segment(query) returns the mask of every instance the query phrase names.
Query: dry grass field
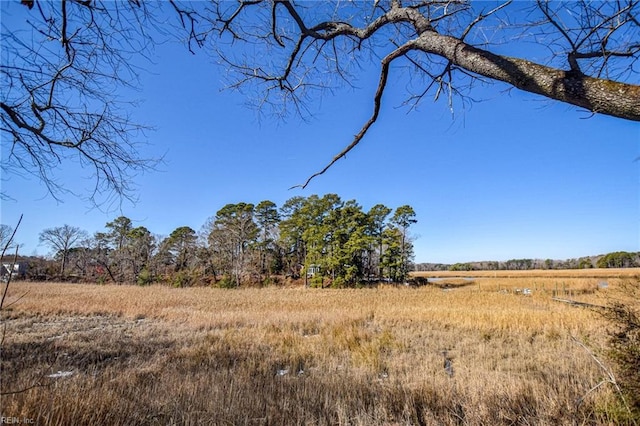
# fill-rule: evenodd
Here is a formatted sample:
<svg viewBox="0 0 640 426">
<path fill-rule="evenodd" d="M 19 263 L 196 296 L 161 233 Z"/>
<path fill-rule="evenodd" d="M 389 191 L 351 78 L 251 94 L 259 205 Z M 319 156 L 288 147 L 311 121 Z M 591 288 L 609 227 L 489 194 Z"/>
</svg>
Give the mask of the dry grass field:
<svg viewBox="0 0 640 426">
<path fill-rule="evenodd" d="M 434 271 L 412 272 L 412 275 L 438 277 L 464 276 L 469 277 L 500 278 L 551 278 L 555 279 L 570 278 L 624 278 L 636 276 L 640 273 L 640 268 L 619 268 L 599 269 L 578 269 L 556 270 L 552 269 L 544 270 L 518 270 L 476 271 Z"/>
<path fill-rule="evenodd" d="M 570 290 L 574 294 L 595 292 L 603 283 L 615 285 L 621 281 L 640 275 L 640 268 L 622 268 L 620 269 L 590 269 L 568 270 L 541 270 L 501 271 L 436 271 L 412 272 L 411 276 L 433 278 L 443 284 L 449 283 L 456 284 L 473 284 L 486 291 L 498 291 L 502 290 L 511 291 L 528 288 L 535 292 L 554 293 L 552 292 L 569 294 Z"/>
<path fill-rule="evenodd" d="M 446 288 L 431 286 L 417 288 L 385 286 L 371 289 L 343 290 L 292 288 L 236 289 L 147 287 L 107 285 L 12 283 L 2 316 L 5 328 L 2 346 L 2 416 L 45 425 L 412 425 L 615 424 L 625 420 L 611 385 L 593 389 L 607 376 L 591 354 L 573 338 L 585 344 L 602 360 L 606 326 L 592 310 L 553 301 L 549 292 L 557 281 L 589 290 L 575 297 L 593 304 L 605 304 L 624 276 L 599 272 L 593 276 L 550 276 L 476 277 L 472 283 L 456 281 Z M 536 289 L 530 297 L 509 290 L 524 287 Z M 597 285 L 605 279 L 609 285 L 605 290 Z"/>
</svg>

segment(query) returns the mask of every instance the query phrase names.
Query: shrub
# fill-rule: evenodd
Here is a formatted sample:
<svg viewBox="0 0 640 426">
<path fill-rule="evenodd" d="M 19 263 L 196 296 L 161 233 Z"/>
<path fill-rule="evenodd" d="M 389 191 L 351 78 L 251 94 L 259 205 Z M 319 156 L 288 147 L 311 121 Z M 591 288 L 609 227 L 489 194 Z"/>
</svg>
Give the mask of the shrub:
<svg viewBox="0 0 640 426">
<path fill-rule="evenodd" d="M 238 287 L 238 284 L 235 279 L 229 276 L 224 276 L 221 280 L 217 282 L 217 287 L 222 288 L 234 288 Z"/>
<path fill-rule="evenodd" d="M 144 268 L 140 272 L 137 277 L 137 284 L 141 286 L 149 285 L 153 283 L 155 280 L 154 276 L 152 275 L 148 269 Z"/>
<path fill-rule="evenodd" d="M 320 274 L 315 274 L 309 281 L 309 283 L 310 287 L 315 288 L 322 288 L 324 284 L 324 277 Z"/>
<path fill-rule="evenodd" d="M 343 288 L 347 286 L 347 282 L 343 277 L 339 276 L 338 275 L 331 283 L 331 288 Z"/>
<path fill-rule="evenodd" d="M 188 287 L 192 286 L 195 282 L 195 277 L 186 271 L 177 271 L 172 277 L 172 286 L 179 288 Z"/>
<path fill-rule="evenodd" d="M 640 277 L 636 277 L 633 281 L 628 281 L 622 284 L 620 294 L 610 301 L 608 309 L 603 310 L 602 314 L 613 327 L 609 332 L 608 341 L 608 355 L 614 365 L 618 383 L 623 393 L 632 417 L 631 422 L 637 424 L 640 420 Z"/>
</svg>

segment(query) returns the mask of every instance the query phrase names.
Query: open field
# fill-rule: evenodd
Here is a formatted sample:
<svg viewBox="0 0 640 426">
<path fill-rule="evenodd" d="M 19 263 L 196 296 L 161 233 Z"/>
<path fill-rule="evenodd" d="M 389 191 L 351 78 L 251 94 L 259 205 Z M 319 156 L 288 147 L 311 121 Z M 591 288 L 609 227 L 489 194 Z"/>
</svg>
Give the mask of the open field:
<svg viewBox="0 0 640 426">
<path fill-rule="evenodd" d="M 471 277 L 508 278 L 626 278 L 640 275 L 640 268 L 606 268 L 604 269 L 595 268 L 591 269 L 577 269 L 555 270 L 551 269 L 545 270 L 501 270 L 491 271 L 487 270 L 479 271 L 430 271 L 412 272 L 411 274 L 417 276 L 442 277 L 460 276 Z"/>
<path fill-rule="evenodd" d="M 593 269 L 531 269 L 523 271 L 431 271 L 411 272 L 412 276 L 435 277 L 460 277 L 501 278 L 546 278 L 550 279 L 573 278 L 628 278 L 640 275 L 640 268 L 615 268 L 601 269 L 595 268 Z"/>
<path fill-rule="evenodd" d="M 606 327 L 592 311 L 555 302 L 543 291 L 527 296 L 490 290 L 492 283 L 488 282 L 446 291 L 433 287 L 380 287 L 375 289 L 343 290 L 291 288 L 240 289 L 145 287 L 104 285 L 12 283 L 3 316 L 6 328 L 2 351 L 2 392 L 31 389 L 2 397 L 2 416 L 30 419 L 41 425 L 98 424 L 242 424 L 251 425 L 276 424 L 406 425 L 489 424 L 610 424 L 619 420 L 612 388 L 606 385 L 590 392 L 606 375 L 591 356 L 574 338 L 585 343 L 600 356 Z M 609 287 L 580 295 L 581 300 L 602 304 L 616 288 L 615 278 L 608 278 Z"/>
<path fill-rule="evenodd" d="M 434 278 L 441 286 L 449 284 L 456 286 L 474 287 L 483 291 L 514 291 L 527 288 L 533 292 L 550 295 L 567 296 L 565 295 L 575 296 L 586 293 L 594 293 L 604 285 L 614 287 L 623 281 L 640 277 L 640 268 L 622 268 L 618 269 L 594 269 L 560 270 L 485 271 L 433 271 L 411 272 L 412 277 Z"/>
</svg>

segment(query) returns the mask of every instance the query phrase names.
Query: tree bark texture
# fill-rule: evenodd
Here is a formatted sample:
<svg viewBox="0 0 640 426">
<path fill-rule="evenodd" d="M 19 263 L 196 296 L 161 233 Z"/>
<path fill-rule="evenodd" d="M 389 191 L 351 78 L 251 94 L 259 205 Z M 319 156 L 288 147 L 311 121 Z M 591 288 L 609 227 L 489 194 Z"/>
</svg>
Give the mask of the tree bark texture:
<svg viewBox="0 0 640 426">
<path fill-rule="evenodd" d="M 442 56 L 458 66 L 479 75 L 508 83 L 519 89 L 584 108 L 590 111 L 636 121 L 640 121 L 640 86 L 604 79 L 590 77 L 576 71 L 566 71 L 546 66 L 522 59 L 502 56 L 469 45 L 456 38 L 439 34 L 433 31 L 427 31 L 420 35 L 415 42 L 416 48 L 427 53 Z"/>
</svg>

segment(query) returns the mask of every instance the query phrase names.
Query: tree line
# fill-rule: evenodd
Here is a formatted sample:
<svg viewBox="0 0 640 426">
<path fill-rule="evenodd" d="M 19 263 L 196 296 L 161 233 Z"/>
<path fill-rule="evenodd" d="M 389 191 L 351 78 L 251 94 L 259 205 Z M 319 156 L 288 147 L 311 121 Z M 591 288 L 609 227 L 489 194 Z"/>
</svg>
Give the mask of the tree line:
<svg viewBox="0 0 640 426">
<path fill-rule="evenodd" d="M 179 287 L 203 284 L 230 287 L 271 284 L 285 279 L 300 280 L 311 286 L 351 287 L 377 281 L 400 282 L 405 280 L 413 262 L 413 244 L 408 230 L 417 221 L 414 209 L 407 204 L 394 209 L 378 203 L 367 212 L 354 200 L 344 201 L 336 194 L 291 197 L 280 207 L 268 199 L 257 204 L 242 202 L 224 205 L 197 231 L 188 226 L 179 227 L 165 237 L 154 234 L 144 226 L 135 227 L 129 218 L 121 216 L 107 223 L 104 230 L 91 235 L 86 231 L 68 224 L 42 230 L 39 235 L 40 242 L 50 248 L 53 254 L 51 259 L 31 260 L 28 275 L 35 279 L 66 279 L 97 282 L 136 283 L 143 285 L 159 282 L 168 283 Z"/>
<path fill-rule="evenodd" d="M 588 256 L 563 260 L 543 259 L 532 259 L 528 258 L 518 259 L 512 259 L 504 261 L 488 261 L 470 262 L 450 264 L 434 263 L 422 263 L 415 265 L 415 269 L 419 271 L 443 271 L 447 270 L 454 271 L 499 270 L 573 269 L 608 268 L 627 268 L 640 267 L 640 252 L 631 252 L 620 251 L 608 253 L 603 255 Z"/>
</svg>

